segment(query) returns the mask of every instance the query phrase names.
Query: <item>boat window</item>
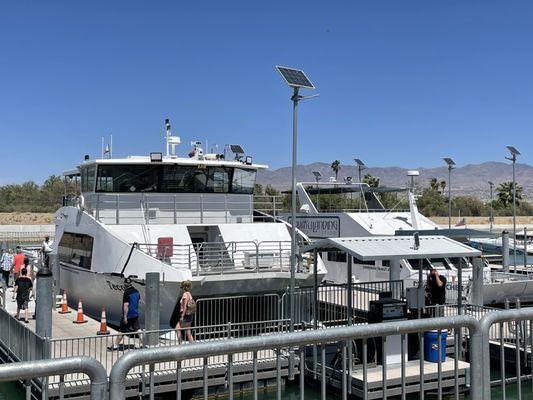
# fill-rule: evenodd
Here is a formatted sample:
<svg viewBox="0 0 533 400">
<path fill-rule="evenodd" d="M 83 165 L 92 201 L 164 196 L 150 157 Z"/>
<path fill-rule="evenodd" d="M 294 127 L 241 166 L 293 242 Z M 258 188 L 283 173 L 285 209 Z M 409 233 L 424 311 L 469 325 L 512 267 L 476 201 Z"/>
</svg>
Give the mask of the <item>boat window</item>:
<svg viewBox="0 0 533 400">
<path fill-rule="evenodd" d="M 328 261 L 337 262 L 345 262 L 347 261 L 346 254 L 345 252 L 335 251 L 328 251 L 327 254 L 327 259 Z"/>
<path fill-rule="evenodd" d="M 412 269 L 415 270 L 419 270 L 420 262 L 420 260 L 418 259 L 410 259 L 408 260 L 407 260 L 411 266 Z M 423 269 L 428 269 L 432 268 L 430 263 L 428 259 L 422 259 L 422 263 Z"/>
<path fill-rule="evenodd" d="M 222 167 L 188 166 L 178 165 L 99 165 L 96 192 L 117 192 L 121 193 L 144 192 L 173 193 L 229 193 L 232 180 L 232 168 Z M 252 181 L 250 194 L 252 193 L 255 179 L 255 170 L 251 170 L 254 176 Z M 242 177 L 246 191 L 247 180 Z M 235 193 L 249 193 L 243 190 Z"/>
<path fill-rule="evenodd" d="M 447 270 L 451 269 L 445 259 L 441 258 L 436 258 L 438 259 L 431 259 L 430 261 L 434 268 L 443 269 L 447 269 Z"/>
<path fill-rule="evenodd" d="M 103 165 L 98 167 L 98 174 L 96 190 L 98 192 L 153 192 L 157 191 L 157 186 L 158 180 L 157 175 L 156 166 L 138 165 Z"/>
<path fill-rule="evenodd" d="M 81 168 L 81 191 L 84 192 L 92 192 L 94 189 L 96 170 L 96 165 L 91 165 L 89 166 L 85 166 Z"/>
<path fill-rule="evenodd" d="M 73 264 L 79 267 L 91 270 L 93 242 L 93 238 L 90 236 L 82 234 L 71 233 L 65 232 L 62 236 L 58 246 L 58 254 L 60 262 L 65 262 L 69 264 Z"/>
<path fill-rule="evenodd" d="M 353 257 L 353 264 L 362 265 L 375 266 L 375 261 L 363 261 L 355 257 Z"/>
<path fill-rule="evenodd" d="M 456 257 L 454 258 L 449 258 L 449 262 L 457 269 L 459 265 L 459 259 L 461 258 Z M 462 258 L 462 269 L 466 269 L 471 267 L 467 258 Z"/>
<path fill-rule="evenodd" d="M 234 193 L 245 194 L 252 194 L 254 189 L 256 173 L 256 171 L 247 169 L 235 168 L 234 171 L 232 183 L 232 187 L 231 191 Z"/>
</svg>

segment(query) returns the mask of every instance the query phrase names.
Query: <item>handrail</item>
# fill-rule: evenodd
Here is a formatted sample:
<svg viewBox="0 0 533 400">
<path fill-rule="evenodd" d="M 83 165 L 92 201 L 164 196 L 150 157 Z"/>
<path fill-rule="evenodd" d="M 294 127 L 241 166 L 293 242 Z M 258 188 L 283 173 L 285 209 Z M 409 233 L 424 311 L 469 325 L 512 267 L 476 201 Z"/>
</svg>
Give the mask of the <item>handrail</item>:
<svg viewBox="0 0 533 400">
<path fill-rule="evenodd" d="M 91 382 L 91 400 L 102 400 L 106 399 L 107 385 L 107 376 L 105 368 L 99 362 L 92 358 L 85 356 L 80 357 L 64 358 L 49 360 L 41 360 L 21 362 L 3 365 L 0 365 L 0 382 L 34 378 L 39 377 L 47 377 L 57 375 L 64 375 L 69 373 L 78 372 L 88 375 Z"/>
<path fill-rule="evenodd" d="M 486 314 L 479 322 L 482 335 L 482 355 L 484 368 L 482 380 L 483 384 L 483 399 L 490 399 L 490 352 L 489 335 L 491 326 L 497 323 L 516 321 L 520 321 L 533 320 L 533 307 L 529 308 L 525 308 L 499 311 Z M 517 362 L 520 363 L 519 359 Z"/>
<path fill-rule="evenodd" d="M 376 337 L 408 333 L 422 332 L 433 329 L 441 330 L 453 328 L 467 328 L 470 332 L 470 341 L 474 354 L 480 354 L 481 346 L 480 323 L 471 316 L 461 315 L 453 317 L 443 318 L 423 319 L 335 328 L 320 330 L 293 332 L 277 335 L 253 337 L 214 342 L 196 343 L 186 346 L 180 346 L 165 348 L 142 349 L 134 352 L 127 353 L 119 358 L 113 367 L 109 376 L 110 394 L 111 399 L 121 399 L 125 397 L 125 383 L 128 371 L 136 366 L 154 363 L 175 361 L 180 362 L 187 359 L 203 358 L 221 354 L 235 354 L 242 351 L 256 351 L 268 349 L 277 349 L 289 347 Z M 471 386 L 471 400 L 481 400 L 481 357 L 472 357 L 470 366 Z"/>
</svg>

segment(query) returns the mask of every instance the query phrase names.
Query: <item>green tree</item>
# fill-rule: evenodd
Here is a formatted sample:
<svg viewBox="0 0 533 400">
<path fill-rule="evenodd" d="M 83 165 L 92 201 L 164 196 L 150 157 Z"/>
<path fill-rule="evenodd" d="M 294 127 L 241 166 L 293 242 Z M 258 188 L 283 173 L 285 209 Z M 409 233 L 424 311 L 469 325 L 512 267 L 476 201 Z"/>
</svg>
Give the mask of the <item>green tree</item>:
<svg viewBox="0 0 533 400">
<path fill-rule="evenodd" d="M 366 174 L 363 178 L 362 182 L 368 184 L 368 186 L 375 188 L 379 187 L 380 181 L 380 179 L 370 174 Z"/>
<path fill-rule="evenodd" d="M 503 208 L 508 208 L 513 202 L 513 181 L 504 182 L 499 185 L 496 190 L 497 194 L 498 201 L 502 204 Z M 523 189 L 520 185 L 516 184 L 516 201 L 517 207 L 520 203 L 520 200 L 522 200 Z"/>
<path fill-rule="evenodd" d="M 341 168 L 340 161 L 338 160 L 334 160 L 331 165 L 331 169 L 334 171 L 335 175 L 335 180 L 338 180 L 338 174 Z"/>
</svg>

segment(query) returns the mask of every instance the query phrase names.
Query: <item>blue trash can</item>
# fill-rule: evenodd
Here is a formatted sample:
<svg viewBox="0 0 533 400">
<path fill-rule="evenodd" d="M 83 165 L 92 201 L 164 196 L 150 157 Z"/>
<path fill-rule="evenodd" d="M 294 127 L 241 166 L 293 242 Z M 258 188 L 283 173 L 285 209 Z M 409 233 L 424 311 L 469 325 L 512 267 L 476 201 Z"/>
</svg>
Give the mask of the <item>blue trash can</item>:
<svg viewBox="0 0 533 400">
<path fill-rule="evenodd" d="M 427 361 L 437 363 L 438 361 L 438 331 L 429 331 L 424 333 L 424 359 Z M 446 347 L 447 331 L 441 331 L 441 362 L 444 362 L 446 358 Z"/>
</svg>

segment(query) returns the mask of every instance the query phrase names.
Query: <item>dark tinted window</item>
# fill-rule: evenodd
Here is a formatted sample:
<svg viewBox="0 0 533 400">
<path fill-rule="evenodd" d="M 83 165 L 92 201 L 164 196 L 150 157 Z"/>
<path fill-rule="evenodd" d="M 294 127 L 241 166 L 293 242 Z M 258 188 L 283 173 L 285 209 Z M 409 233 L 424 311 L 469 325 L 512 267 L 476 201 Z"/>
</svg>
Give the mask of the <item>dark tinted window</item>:
<svg viewBox="0 0 533 400">
<path fill-rule="evenodd" d="M 96 192 L 117 192 L 124 193 L 147 192 L 170 193 L 233 193 L 252 194 L 255 182 L 256 171 L 237 168 L 172 165 L 99 165 L 96 188 Z"/>
<path fill-rule="evenodd" d="M 328 252 L 327 253 L 327 259 L 328 261 L 339 262 L 347 262 L 346 253 L 338 251 L 330 251 Z"/>
<path fill-rule="evenodd" d="M 91 269 L 92 254 L 93 246 L 93 238 L 90 236 L 82 234 L 71 233 L 65 232 L 62 236 L 58 246 L 58 253 L 60 262 L 64 262 L 78 266 L 87 269 Z"/>
</svg>

